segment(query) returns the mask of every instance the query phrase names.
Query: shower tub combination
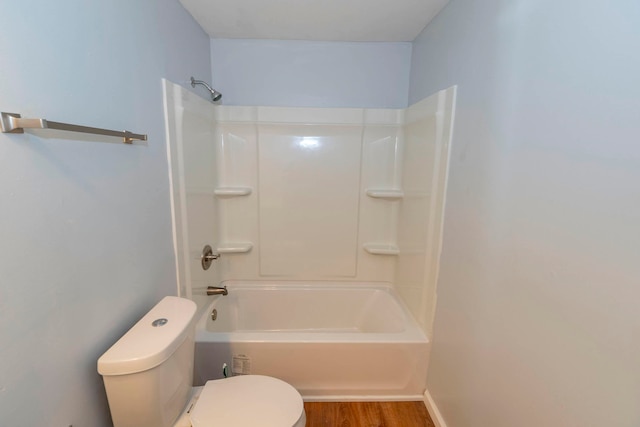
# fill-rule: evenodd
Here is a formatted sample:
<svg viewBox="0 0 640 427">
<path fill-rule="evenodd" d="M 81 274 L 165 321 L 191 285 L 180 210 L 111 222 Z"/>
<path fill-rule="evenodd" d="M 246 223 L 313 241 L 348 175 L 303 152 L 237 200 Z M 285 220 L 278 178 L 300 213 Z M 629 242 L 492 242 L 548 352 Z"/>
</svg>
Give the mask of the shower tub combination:
<svg viewBox="0 0 640 427">
<path fill-rule="evenodd" d="M 429 341 L 398 296 L 391 285 L 378 283 L 246 282 L 229 281 L 222 284 L 228 287 L 228 296 L 216 296 L 203 313 L 197 324 L 194 380 L 198 386 L 210 379 L 223 378 L 223 365 L 227 365 L 228 374 L 261 374 L 277 377 L 296 387 L 307 401 L 320 400 L 422 400 L 425 388 L 429 349 Z"/>
</svg>

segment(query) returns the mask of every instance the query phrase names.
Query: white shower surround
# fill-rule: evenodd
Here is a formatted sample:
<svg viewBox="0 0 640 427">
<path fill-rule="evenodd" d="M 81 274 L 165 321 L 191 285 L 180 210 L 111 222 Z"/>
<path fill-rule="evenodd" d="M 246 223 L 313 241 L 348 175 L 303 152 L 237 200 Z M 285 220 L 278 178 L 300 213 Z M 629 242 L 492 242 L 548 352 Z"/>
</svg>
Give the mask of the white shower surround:
<svg viewBox="0 0 640 427">
<path fill-rule="evenodd" d="M 205 296 L 205 287 L 227 280 L 258 281 L 383 282 L 392 283 L 428 336 L 435 303 L 435 288 L 440 241 L 455 88 L 442 91 L 406 109 L 300 108 L 215 106 L 181 87 L 165 82 L 165 98 L 174 208 L 174 225 L 180 294 L 194 298 L 202 309 L 211 299 Z M 224 254 L 209 271 L 200 267 L 199 254 L 206 243 Z"/>
</svg>

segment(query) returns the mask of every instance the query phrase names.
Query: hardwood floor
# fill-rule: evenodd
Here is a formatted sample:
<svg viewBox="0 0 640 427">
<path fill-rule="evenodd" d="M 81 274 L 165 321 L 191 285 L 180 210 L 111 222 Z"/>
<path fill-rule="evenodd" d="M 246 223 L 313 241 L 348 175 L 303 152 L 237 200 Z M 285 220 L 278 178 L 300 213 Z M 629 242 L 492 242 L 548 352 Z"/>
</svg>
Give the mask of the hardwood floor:
<svg viewBox="0 0 640 427">
<path fill-rule="evenodd" d="M 435 427 L 425 407 L 423 402 L 304 402 L 307 419 L 306 427 Z"/>
</svg>

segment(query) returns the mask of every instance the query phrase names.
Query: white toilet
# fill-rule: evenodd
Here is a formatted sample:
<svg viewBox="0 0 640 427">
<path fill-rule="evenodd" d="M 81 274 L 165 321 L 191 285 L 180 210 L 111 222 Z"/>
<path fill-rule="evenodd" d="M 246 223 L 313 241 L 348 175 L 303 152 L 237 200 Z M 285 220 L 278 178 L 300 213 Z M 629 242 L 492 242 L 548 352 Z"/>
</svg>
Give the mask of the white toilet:
<svg viewBox="0 0 640 427">
<path fill-rule="evenodd" d="M 257 375 L 238 376 L 219 380 L 208 381 L 204 387 L 192 387 L 195 326 L 193 320 L 196 310 L 195 302 L 176 297 L 165 297 L 98 360 L 98 372 L 103 376 L 114 427 L 303 427 L 307 421 L 301 396 L 292 386 L 276 378 Z"/>
</svg>

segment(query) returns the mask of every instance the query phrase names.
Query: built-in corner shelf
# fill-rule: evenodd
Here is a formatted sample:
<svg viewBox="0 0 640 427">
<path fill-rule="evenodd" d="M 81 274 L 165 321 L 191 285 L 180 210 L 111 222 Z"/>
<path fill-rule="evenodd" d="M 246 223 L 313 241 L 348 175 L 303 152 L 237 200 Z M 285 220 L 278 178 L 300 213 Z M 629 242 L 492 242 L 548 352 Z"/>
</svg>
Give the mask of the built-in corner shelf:
<svg viewBox="0 0 640 427">
<path fill-rule="evenodd" d="M 219 187 L 214 190 L 214 194 L 218 197 L 236 197 L 247 196 L 251 194 L 253 188 L 247 187 Z"/>
<path fill-rule="evenodd" d="M 369 253 L 375 255 L 389 255 L 394 256 L 399 254 L 399 249 L 397 246 L 390 244 L 368 243 L 363 245 L 364 250 Z"/>
<path fill-rule="evenodd" d="M 404 198 L 404 192 L 399 189 L 379 189 L 374 188 L 368 189 L 366 191 L 367 196 L 374 198 L 384 199 L 391 200 L 398 200 Z"/>
<path fill-rule="evenodd" d="M 253 247 L 253 243 L 246 242 L 244 243 L 232 242 L 234 243 L 224 243 L 220 244 L 217 248 L 217 252 L 221 254 L 246 253 L 250 252 Z"/>
</svg>

